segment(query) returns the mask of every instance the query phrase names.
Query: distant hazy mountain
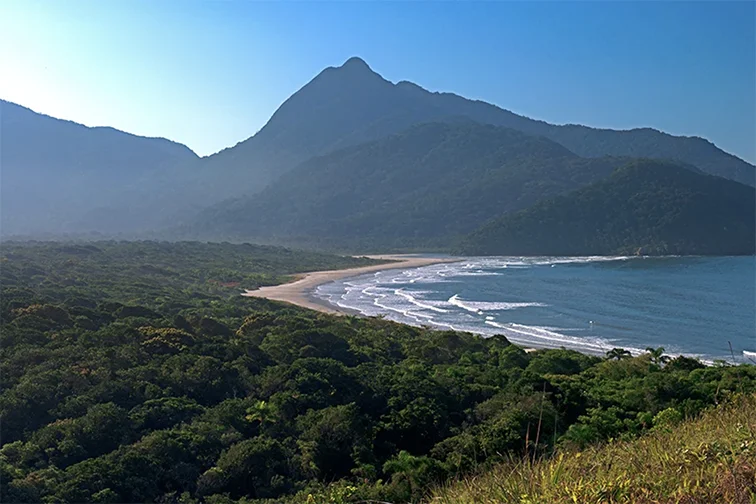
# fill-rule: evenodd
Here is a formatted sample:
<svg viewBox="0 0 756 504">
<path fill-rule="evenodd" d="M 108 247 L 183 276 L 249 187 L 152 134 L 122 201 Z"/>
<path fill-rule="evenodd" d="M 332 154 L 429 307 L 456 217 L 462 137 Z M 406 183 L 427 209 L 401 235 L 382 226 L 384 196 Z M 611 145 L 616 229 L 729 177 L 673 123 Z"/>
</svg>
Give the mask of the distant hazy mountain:
<svg viewBox="0 0 756 504">
<path fill-rule="evenodd" d="M 652 161 L 638 161 L 619 169 L 609 177 L 571 193 L 543 201 L 527 209 L 509 214 L 480 228 L 469 236 L 458 249 L 461 253 L 477 255 L 558 255 L 659 254 L 746 255 L 756 252 L 756 200 L 754 188 L 721 178 L 693 172 L 675 164 Z"/>
<path fill-rule="evenodd" d="M 155 205 L 162 197 L 157 181 L 167 176 L 180 166 L 195 162 L 198 158 L 188 147 L 165 139 L 141 137 L 106 127 L 91 128 L 72 122 L 46 116 L 9 102 L 0 100 L 0 209 L 2 234 L 74 231 L 98 229 L 138 229 L 158 225 L 161 215 L 151 215 L 147 208 L 161 208 Z"/>
<path fill-rule="evenodd" d="M 621 156 L 678 160 L 696 166 L 706 172 L 756 186 L 756 167 L 718 148 L 708 141 L 697 137 L 677 137 L 648 128 L 620 131 L 573 125 L 558 126 L 520 116 L 485 102 L 469 100 L 451 93 L 431 93 L 413 83 L 403 82 L 393 84 L 374 72 L 360 58 L 351 58 L 340 67 L 326 69 L 282 104 L 269 121 L 255 136 L 206 159 L 211 172 L 235 178 L 238 173 L 255 173 L 246 184 L 245 191 L 252 193 L 300 162 L 317 155 L 403 131 L 414 124 L 438 121 L 443 118 L 465 116 L 477 122 L 502 126 L 549 138 L 582 157 Z"/>
<path fill-rule="evenodd" d="M 523 117 L 489 104 L 446 93 L 431 93 L 408 81 L 393 84 L 371 70 L 364 61 L 353 57 L 340 67 L 326 69 L 286 101 L 255 136 L 230 148 L 201 160 L 185 146 L 167 140 L 139 137 L 108 128 L 91 128 L 38 114 L 19 106 L 0 100 L 2 217 L 0 230 L 5 235 L 96 231 L 108 234 L 154 232 L 156 237 L 167 226 L 191 223 L 200 209 L 213 206 L 218 219 L 209 219 L 206 212 L 198 228 L 204 229 L 212 220 L 220 230 L 246 232 L 251 229 L 302 232 L 313 237 L 317 229 L 330 234 L 347 234 L 347 225 L 355 225 L 355 237 L 369 230 L 373 236 L 426 236 L 466 232 L 473 218 L 490 219 L 488 211 L 521 208 L 528 202 L 594 180 L 593 175 L 569 175 L 576 163 L 595 168 L 580 158 L 637 157 L 680 160 L 704 171 L 752 185 L 756 184 L 756 168 L 699 138 L 676 137 L 648 129 L 625 131 L 600 130 L 581 126 L 557 126 Z M 310 216 L 307 229 L 284 219 L 293 218 L 292 208 L 278 207 L 279 216 L 274 215 L 275 198 L 256 194 L 272 183 L 280 197 L 294 195 L 305 181 L 311 187 L 325 185 L 324 194 L 336 195 L 330 187 L 338 186 L 352 172 L 365 175 L 372 185 L 359 184 L 366 205 L 384 201 L 368 194 L 389 190 L 381 183 L 394 177 L 383 170 L 418 173 L 408 188 L 393 187 L 390 207 L 361 214 L 334 218 L 335 222 L 317 222 Z M 465 122 L 501 126 L 543 139 L 522 141 L 516 156 L 508 150 L 513 142 L 488 133 L 443 145 L 443 158 L 428 150 L 427 136 L 404 133 L 419 124 L 440 123 L 459 125 Z M 228 222 L 218 220 L 232 208 L 253 207 L 257 199 L 267 202 L 260 223 L 253 222 L 254 217 L 228 214 Z M 457 217 L 435 222 L 432 211 L 445 212 L 444 199 L 464 209 L 467 220 Z M 548 148 L 574 160 L 562 166 L 566 178 L 560 183 L 554 156 L 543 156 L 545 139 L 552 140 Z M 478 192 L 501 183 L 503 199 L 499 209 L 492 206 L 493 196 L 475 202 Z M 365 157 L 365 144 L 376 141 L 396 142 L 400 139 L 405 153 L 399 155 L 379 142 L 370 156 Z M 338 168 L 341 180 L 317 174 L 326 163 Z M 431 173 L 456 173 L 461 177 L 448 184 L 435 180 Z M 493 173 L 513 173 L 519 170 L 516 181 L 492 181 Z M 389 230 L 377 216 L 396 212 Z M 399 211 L 414 219 L 401 222 Z M 296 167 L 297 175 L 280 179 Z M 511 187 L 525 188 L 519 197 Z M 444 196 L 433 195 L 431 187 L 443 192 Z M 595 166 L 613 165 L 604 159 Z M 423 206 L 413 203 L 413 198 L 422 199 Z M 331 202 L 336 207 L 349 205 Z"/>
<path fill-rule="evenodd" d="M 462 120 L 455 122 L 418 125 L 398 134 L 310 159 L 279 178 L 259 194 L 219 204 L 202 213 L 195 229 L 207 236 L 250 239 L 294 239 L 303 244 L 334 243 L 364 247 L 411 246 L 451 243 L 453 237 L 468 233 L 487 220 L 504 212 L 524 208 L 540 198 L 575 189 L 608 175 L 627 160 L 614 158 L 584 159 L 546 138 L 530 136 L 514 130 Z"/>
</svg>

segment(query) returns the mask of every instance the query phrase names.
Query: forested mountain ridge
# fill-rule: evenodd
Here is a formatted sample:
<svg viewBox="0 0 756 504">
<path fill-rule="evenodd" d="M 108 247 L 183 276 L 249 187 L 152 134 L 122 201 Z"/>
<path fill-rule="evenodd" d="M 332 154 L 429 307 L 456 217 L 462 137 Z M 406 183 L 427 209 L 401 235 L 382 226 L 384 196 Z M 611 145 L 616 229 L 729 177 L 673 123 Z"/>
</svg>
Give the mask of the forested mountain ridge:
<svg viewBox="0 0 756 504">
<path fill-rule="evenodd" d="M 174 171 L 196 162 L 199 157 L 184 145 L 161 138 L 142 137 L 107 127 L 88 127 L 74 122 L 53 118 L 0 99 L 0 131 L 1 135 L 0 164 L 2 171 L 2 233 L 8 234 L 44 231 L 117 226 L 122 229 L 136 223 L 137 218 L 149 219 L 146 209 L 158 195 L 163 187 L 154 187 L 157 180 L 173 177 Z M 124 215 L 115 215 L 116 209 Z M 145 193 L 153 194 L 145 199 Z"/>
<path fill-rule="evenodd" d="M 568 194 L 544 200 L 529 208 L 506 215 L 480 228 L 467 237 L 459 247 L 458 252 L 475 255 L 613 255 L 636 254 L 753 255 L 756 251 L 756 191 L 751 187 L 718 177 L 697 173 L 676 164 L 641 159 L 619 169 L 609 177 Z"/>
<path fill-rule="evenodd" d="M 326 68 L 284 102 L 260 131 L 242 143 L 205 158 L 199 158 L 184 146 L 161 139 L 146 139 L 107 128 L 91 128 L 44 116 L 5 101 L 1 103 L 3 134 L 2 235 L 27 235 L 98 232 L 108 235 L 159 236 L 169 227 L 181 224 L 190 229 L 198 211 L 223 201 L 255 195 L 304 163 L 316 167 L 321 157 L 400 134 L 417 125 L 432 123 L 475 123 L 509 128 L 525 134 L 548 139 L 580 157 L 600 160 L 606 157 L 641 157 L 679 160 L 707 172 L 752 185 L 756 184 L 756 168 L 700 138 L 677 137 L 646 128 L 624 131 L 605 130 L 573 125 L 558 126 L 524 117 L 490 104 L 447 93 L 430 92 L 411 82 L 393 83 L 378 75 L 360 58 L 352 58 L 339 67 Z M 451 154 L 463 163 L 484 165 L 487 161 L 477 158 L 478 152 L 461 146 L 461 152 Z M 553 172 L 550 166 L 533 167 L 529 186 L 550 185 L 537 177 Z M 354 224 L 366 229 L 384 225 L 368 215 L 355 217 Z M 465 200 L 466 193 L 450 194 L 444 196 L 458 206 L 475 206 L 478 202 Z M 437 228 L 445 223 L 429 223 L 420 219 L 412 234 L 424 235 L 424 227 Z M 460 227 L 452 222 L 445 233 L 457 232 Z M 480 149 L 486 152 L 496 149 L 496 144 Z M 379 229 L 376 236 L 392 234 Z M 501 212 L 479 217 L 489 219 Z"/>
<path fill-rule="evenodd" d="M 447 117 L 466 117 L 477 122 L 511 128 L 528 134 L 547 137 L 583 157 L 619 156 L 670 159 L 694 165 L 706 172 L 756 186 L 756 167 L 718 148 L 707 140 L 696 137 L 679 137 L 648 128 L 625 130 L 600 129 L 577 125 L 555 125 L 531 119 L 482 101 L 472 100 L 450 93 L 429 92 L 416 84 L 405 81 L 394 84 L 372 70 L 365 61 L 357 57 L 348 59 L 341 67 L 329 67 L 285 101 L 268 122 L 256 135 L 207 159 L 216 170 L 253 169 L 257 178 L 249 193 L 276 179 L 282 173 L 308 158 L 341 148 L 369 141 L 402 131 L 415 124 L 440 121 Z"/>
<path fill-rule="evenodd" d="M 165 138 L 140 136 L 104 126 L 89 127 L 72 121 L 56 118 L 36 112 L 26 107 L 0 99 L 0 109 L 2 118 L 4 149 L 2 153 L 4 162 L 25 163 L 40 169 L 52 169 L 52 163 L 59 163 L 58 168 L 72 170 L 76 168 L 92 169 L 97 168 L 116 171 L 129 170 L 132 174 L 151 169 L 154 163 L 171 162 L 176 158 L 183 161 L 199 158 L 189 147 Z"/>
<path fill-rule="evenodd" d="M 626 161 L 618 158 L 582 159 L 562 146 L 545 138 L 527 135 L 515 130 L 476 123 L 463 118 L 454 121 L 416 125 L 398 134 L 310 159 L 286 174 L 257 195 L 215 205 L 200 215 L 194 232 L 211 236 L 244 239 L 296 239 L 304 243 L 317 243 L 322 239 L 364 248 L 395 246 L 449 245 L 455 237 L 468 233 L 487 220 L 504 212 L 524 208 L 545 196 L 566 192 L 604 177 Z"/>
</svg>

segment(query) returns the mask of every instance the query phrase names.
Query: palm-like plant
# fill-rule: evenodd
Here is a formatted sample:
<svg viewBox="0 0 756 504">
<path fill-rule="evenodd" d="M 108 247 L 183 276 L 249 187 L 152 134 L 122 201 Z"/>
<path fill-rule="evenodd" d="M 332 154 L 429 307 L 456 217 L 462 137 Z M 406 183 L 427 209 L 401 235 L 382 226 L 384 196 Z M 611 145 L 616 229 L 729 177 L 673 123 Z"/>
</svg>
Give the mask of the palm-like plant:
<svg viewBox="0 0 756 504">
<path fill-rule="evenodd" d="M 276 412 L 274 407 L 264 400 L 260 400 L 253 406 L 247 409 L 245 419 L 250 422 L 259 422 L 261 426 L 267 423 L 276 423 Z"/>
<path fill-rule="evenodd" d="M 652 348 L 654 347 L 647 347 L 646 350 L 649 354 L 652 362 L 658 365 L 665 364 L 670 361 L 670 357 L 664 354 L 664 347 Z"/>
<path fill-rule="evenodd" d="M 608 359 L 620 360 L 625 359 L 631 357 L 631 353 L 623 348 L 615 348 L 605 353 Z"/>
</svg>

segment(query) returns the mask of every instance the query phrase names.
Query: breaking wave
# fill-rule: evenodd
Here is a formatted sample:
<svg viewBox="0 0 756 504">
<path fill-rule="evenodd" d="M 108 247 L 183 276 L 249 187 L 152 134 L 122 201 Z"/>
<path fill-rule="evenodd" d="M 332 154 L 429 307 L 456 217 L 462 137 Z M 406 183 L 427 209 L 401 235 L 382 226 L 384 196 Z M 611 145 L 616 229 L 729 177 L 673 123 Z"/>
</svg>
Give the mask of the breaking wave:
<svg viewBox="0 0 756 504">
<path fill-rule="evenodd" d="M 462 301 L 457 293 L 446 301 L 452 305 L 474 313 L 480 313 L 488 311 L 509 310 L 530 307 L 543 307 L 548 305 L 536 302 L 496 302 L 474 301 Z"/>
<path fill-rule="evenodd" d="M 664 346 L 670 355 L 684 354 L 689 356 L 710 359 L 721 358 L 730 353 L 715 346 L 708 335 L 702 336 L 693 344 L 688 335 L 703 331 L 700 325 L 707 313 L 733 313 L 732 304 L 748 297 L 743 295 L 721 301 L 728 303 L 726 309 L 712 305 L 709 289 L 700 289 L 698 284 L 684 285 L 684 278 L 690 278 L 690 262 L 676 268 L 685 258 L 647 260 L 643 258 L 619 256 L 615 257 L 473 257 L 454 263 L 445 263 L 404 270 L 385 270 L 319 286 L 312 294 L 333 304 L 369 316 L 379 315 L 402 323 L 472 332 L 487 336 L 503 333 L 511 342 L 530 347 L 553 348 L 563 347 L 600 355 L 616 347 L 624 348 L 636 355 L 644 352 L 647 346 Z M 704 280 L 707 286 L 721 281 L 721 265 Z M 743 343 L 735 349 L 743 354 L 742 361 L 756 360 L 756 351 L 743 349 Z M 732 322 L 720 322 L 720 327 L 731 335 L 742 326 Z M 679 334 L 686 334 L 686 340 L 672 339 Z M 729 284 L 722 292 L 729 292 Z"/>
</svg>

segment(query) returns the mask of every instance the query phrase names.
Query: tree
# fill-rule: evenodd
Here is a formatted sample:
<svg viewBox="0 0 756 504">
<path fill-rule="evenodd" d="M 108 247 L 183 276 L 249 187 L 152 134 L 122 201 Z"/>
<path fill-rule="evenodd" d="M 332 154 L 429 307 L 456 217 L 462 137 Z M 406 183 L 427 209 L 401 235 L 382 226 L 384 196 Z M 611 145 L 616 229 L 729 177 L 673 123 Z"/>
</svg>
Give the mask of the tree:
<svg viewBox="0 0 756 504">
<path fill-rule="evenodd" d="M 631 353 L 623 348 L 615 348 L 606 352 L 607 359 L 620 360 L 625 359 L 631 357 Z"/>
<path fill-rule="evenodd" d="M 198 489 L 205 495 L 228 492 L 235 498 L 250 496 L 254 498 L 273 498 L 285 491 L 290 480 L 289 457 L 284 448 L 278 441 L 263 436 L 259 436 L 235 444 L 222 453 L 215 466 L 202 475 L 198 482 Z"/>
<path fill-rule="evenodd" d="M 364 427 L 364 422 L 360 415 L 358 406 L 351 404 L 331 407 L 316 411 L 311 411 L 297 419 L 298 429 L 302 432 L 298 437 L 297 443 L 302 453 L 302 464 L 305 471 L 316 475 L 322 480 L 330 481 L 346 476 L 357 463 L 353 455 L 362 452 L 368 453 L 372 452 L 372 446 L 366 446 L 368 437 Z"/>
<path fill-rule="evenodd" d="M 424 456 L 420 457 L 414 456 L 406 451 L 401 451 L 398 455 L 385 463 L 382 470 L 391 478 L 390 484 L 393 500 L 404 502 L 418 502 L 432 485 L 441 480 L 445 472 L 441 463 L 429 457 Z"/>
<path fill-rule="evenodd" d="M 258 424 L 261 429 L 263 427 L 267 424 L 272 424 L 277 423 L 278 411 L 275 405 L 263 400 L 259 400 L 251 407 L 247 408 L 245 418 L 248 421 L 252 423 Z"/>
<path fill-rule="evenodd" d="M 670 357 L 664 354 L 664 347 L 652 348 L 654 347 L 647 347 L 646 350 L 649 354 L 651 361 L 655 364 L 660 365 L 665 364 L 670 361 Z"/>
</svg>

